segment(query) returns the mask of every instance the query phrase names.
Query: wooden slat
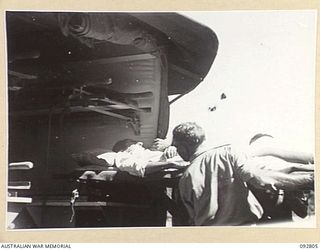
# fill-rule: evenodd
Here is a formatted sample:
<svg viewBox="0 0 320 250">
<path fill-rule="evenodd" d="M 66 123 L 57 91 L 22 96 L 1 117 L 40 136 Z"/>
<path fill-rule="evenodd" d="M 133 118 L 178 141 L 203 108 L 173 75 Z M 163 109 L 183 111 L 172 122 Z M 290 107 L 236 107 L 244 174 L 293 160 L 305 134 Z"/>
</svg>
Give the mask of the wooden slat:
<svg viewBox="0 0 320 250">
<path fill-rule="evenodd" d="M 126 56 L 113 57 L 109 58 L 105 58 L 93 60 L 84 61 L 80 61 L 69 63 L 67 64 L 78 65 L 84 64 L 87 65 L 93 65 L 102 64 L 115 63 L 128 62 L 133 61 L 148 60 L 157 58 L 154 55 L 147 53 L 143 54 L 139 54 Z"/>
<path fill-rule="evenodd" d="M 15 162 L 9 163 L 9 170 L 28 170 L 33 168 L 33 163 L 28 161 L 24 161 L 26 162 Z"/>
<path fill-rule="evenodd" d="M 148 205 L 132 204 L 128 203 L 112 202 L 104 202 L 98 201 L 94 202 L 82 201 L 76 201 L 74 204 L 75 207 L 109 207 L 122 207 L 141 208 L 146 208 L 150 207 Z M 36 201 L 31 204 L 34 206 L 40 206 L 66 207 L 70 207 L 71 205 L 70 201 Z"/>
<path fill-rule="evenodd" d="M 141 109 L 135 105 L 123 103 L 123 102 L 116 101 L 109 98 L 90 98 L 90 100 L 95 101 L 100 101 L 108 103 L 113 103 L 111 104 L 119 105 L 119 106 L 124 108 L 131 109 L 144 112 L 144 111 L 145 110 Z M 114 107 L 113 105 L 112 107 Z"/>
<path fill-rule="evenodd" d="M 28 79 L 30 80 L 37 79 L 37 76 L 27 74 L 14 71 L 10 70 L 8 70 L 8 74 L 12 76 L 13 76 L 23 79 Z"/>
<path fill-rule="evenodd" d="M 86 107 L 86 109 L 92 111 L 106 115 L 118 118 L 120 119 L 129 121 L 133 119 L 132 118 L 122 115 L 118 114 L 108 111 L 100 109 L 95 107 L 91 107 L 89 106 L 90 107 Z"/>
<path fill-rule="evenodd" d="M 23 190 L 30 189 L 31 187 L 31 182 L 29 181 L 10 181 L 8 184 L 8 189 Z"/>
<path fill-rule="evenodd" d="M 16 203 L 32 203 L 32 198 L 26 197 L 7 197 L 7 202 Z"/>
</svg>

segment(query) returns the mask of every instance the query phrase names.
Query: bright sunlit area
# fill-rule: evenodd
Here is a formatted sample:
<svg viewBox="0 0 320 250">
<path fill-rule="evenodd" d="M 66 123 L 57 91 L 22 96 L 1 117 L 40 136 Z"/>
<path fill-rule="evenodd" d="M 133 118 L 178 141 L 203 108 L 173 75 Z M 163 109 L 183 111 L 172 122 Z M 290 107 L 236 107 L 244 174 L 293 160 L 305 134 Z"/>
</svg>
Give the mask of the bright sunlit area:
<svg viewBox="0 0 320 250">
<path fill-rule="evenodd" d="M 206 130 L 208 142 L 213 145 L 219 145 L 227 143 L 246 144 L 252 136 L 258 133 L 267 133 L 271 135 L 292 148 L 299 148 L 305 151 L 314 152 L 315 122 L 315 67 L 316 45 L 316 11 L 306 10 L 304 11 L 251 11 L 205 12 L 183 12 L 182 14 L 209 27 L 217 34 L 219 41 L 219 46 L 216 58 L 208 74 L 203 81 L 192 91 L 172 104 L 171 108 L 169 137 L 174 126 L 183 121 L 194 121 L 202 125 Z"/>
</svg>

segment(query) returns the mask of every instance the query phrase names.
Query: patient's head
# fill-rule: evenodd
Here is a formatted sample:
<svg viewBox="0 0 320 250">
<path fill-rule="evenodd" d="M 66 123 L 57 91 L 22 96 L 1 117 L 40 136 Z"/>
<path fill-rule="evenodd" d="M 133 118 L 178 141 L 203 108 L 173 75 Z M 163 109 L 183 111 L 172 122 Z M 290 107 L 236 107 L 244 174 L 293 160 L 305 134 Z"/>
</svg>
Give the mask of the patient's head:
<svg viewBox="0 0 320 250">
<path fill-rule="evenodd" d="M 112 149 L 115 152 L 120 152 L 125 151 L 129 149 L 130 146 L 130 148 L 137 147 L 142 147 L 143 143 L 141 142 L 136 141 L 131 139 L 123 139 L 125 140 L 121 140 L 116 143 L 115 144 Z"/>
</svg>

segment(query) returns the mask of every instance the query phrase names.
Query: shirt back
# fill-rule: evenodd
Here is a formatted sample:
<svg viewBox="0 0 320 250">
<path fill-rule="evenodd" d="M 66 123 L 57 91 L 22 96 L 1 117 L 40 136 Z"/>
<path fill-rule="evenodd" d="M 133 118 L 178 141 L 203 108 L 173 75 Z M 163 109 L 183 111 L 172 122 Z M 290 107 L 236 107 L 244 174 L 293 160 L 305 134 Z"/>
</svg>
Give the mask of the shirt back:
<svg viewBox="0 0 320 250">
<path fill-rule="evenodd" d="M 263 211 L 260 205 L 254 196 L 248 189 L 246 183 L 242 181 L 238 173 L 238 169 L 245 163 L 246 157 L 238 153 L 233 152 L 231 146 L 224 146 L 224 147 L 212 149 L 206 151 L 196 152 L 192 158 L 191 163 L 180 180 L 179 187 L 181 198 L 184 204 L 187 209 L 193 225 L 203 226 L 220 225 L 230 226 L 252 224 L 256 222 L 261 216 Z"/>
</svg>

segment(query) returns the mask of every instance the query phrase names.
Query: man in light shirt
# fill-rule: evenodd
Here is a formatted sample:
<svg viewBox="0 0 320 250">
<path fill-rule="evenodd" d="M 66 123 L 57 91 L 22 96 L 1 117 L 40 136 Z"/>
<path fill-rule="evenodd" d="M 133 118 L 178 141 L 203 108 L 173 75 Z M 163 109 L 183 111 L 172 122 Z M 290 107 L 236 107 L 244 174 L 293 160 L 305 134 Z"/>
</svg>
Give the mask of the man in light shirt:
<svg viewBox="0 0 320 250">
<path fill-rule="evenodd" d="M 238 173 L 238 169 L 244 165 L 246 161 L 245 155 L 235 152 L 231 146 L 226 146 L 208 149 L 205 143 L 205 132 L 200 126 L 193 122 L 188 122 L 177 125 L 173 131 L 173 136 L 172 145 L 176 147 L 179 154 L 185 161 L 191 161 L 179 182 L 179 189 L 181 200 L 188 212 L 190 221 L 190 225 L 199 226 L 227 226 L 250 225 L 255 224 L 262 215 L 262 209 L 260 205 Z"/>
</svg>

